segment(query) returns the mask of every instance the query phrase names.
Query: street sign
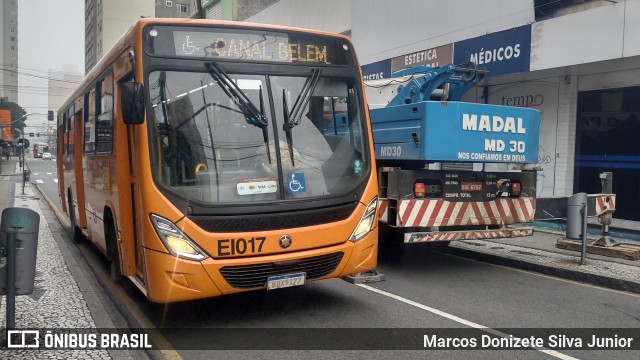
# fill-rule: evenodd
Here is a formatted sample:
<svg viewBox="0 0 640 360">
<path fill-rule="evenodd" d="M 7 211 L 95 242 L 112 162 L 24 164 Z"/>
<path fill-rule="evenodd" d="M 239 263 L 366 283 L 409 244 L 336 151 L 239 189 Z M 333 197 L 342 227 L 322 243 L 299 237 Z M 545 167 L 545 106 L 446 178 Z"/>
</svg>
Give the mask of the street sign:
<svg viewBox="0 0 640 360">
<path fill-rule="evenodd" d="M 25 148 L 28 148 L 30 144 L 29 140 L 24 138 L 19 138 L 17 142 L 19 146 L 21 146 Z"/>
</svg>

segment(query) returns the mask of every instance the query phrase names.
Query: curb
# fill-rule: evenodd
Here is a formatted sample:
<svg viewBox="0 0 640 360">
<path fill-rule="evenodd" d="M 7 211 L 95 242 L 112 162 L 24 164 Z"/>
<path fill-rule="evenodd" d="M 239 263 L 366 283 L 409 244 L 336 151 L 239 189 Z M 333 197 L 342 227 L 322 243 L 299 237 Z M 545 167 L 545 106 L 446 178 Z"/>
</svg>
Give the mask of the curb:
<svg viewBox="0 0 640 360">
<path fill-rule="evenodd" d="M 640 233 L 635 230 L 612 226 L 611 225 L 609 235 L 615 238 L 636 241 L 640 241 Z M 539 231 L 547 231 L 566 232 L 566 224 L 543 221 L 535 221 L 531 224 Z M 593 224 L 588 224 L 587 231 L 588 235 L 598 237 L 602 236 L 602 231 L 601 226 Z"/>
<path fill-rule="evenodd" d="M 151 326 L 132 314 L 132 310 L 127 302 L 122 300 L 124 291 L 122 288 L 115 288 L 108 277 L 101 274 L 94 264 L 88 261 L 82 250 L 71 239 L 67 245 L 74 247 L 82 257 L 97 283 L 111 301 L 116 309 L 119 311 L 130 329 L 140 328 L 149 330 Z M 53 211 L 54 215 L 58 220 L 63 231 L 70 239 L 72 235 L 71 225 L 69 221 L 62 212 L 60 212 L 43 189 L 36 183 L 31 183 L 34 187 L 40 193 L 41 197 Z M 143 349 L 145 350 L 128 350 L 133 359 L 149 359 L 160 360 L 173 359 L 181 359 L 172 356 L 170 350 L 168 355 L 166 350 L 150 349 L 152 350 Z M 155 346 L 159 346 L 157 341 L 157 337 L 155 338 L 150 334 Z M 147 356 L 141 356 L 142 353 Z"/>
<path fill-rule="evenodd" d="M 449 246 L 444 252 L 448 254 L 462 257 L 493 264 L 506 266 L 571 280 L 616 290 L 630 292 L 640 294 L 640 282 L 639 282 L 579 271 L 553 266 L 512 258 L 454 247 Z"/>
</svg>

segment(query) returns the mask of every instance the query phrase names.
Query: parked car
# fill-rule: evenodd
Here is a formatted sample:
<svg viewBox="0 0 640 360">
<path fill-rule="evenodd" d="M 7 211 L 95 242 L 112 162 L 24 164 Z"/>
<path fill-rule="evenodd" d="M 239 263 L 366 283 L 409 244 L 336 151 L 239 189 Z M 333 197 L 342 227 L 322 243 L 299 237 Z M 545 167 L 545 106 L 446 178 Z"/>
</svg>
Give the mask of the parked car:
<svg viewBox="0 0 640 360">
<path fill-rule="evenodd" d="M 42 159 L 45 160 L 52 160 L 52 156 L 51 153 L 47 152 L 44 152 L 42 155 Z"/>
</svg>

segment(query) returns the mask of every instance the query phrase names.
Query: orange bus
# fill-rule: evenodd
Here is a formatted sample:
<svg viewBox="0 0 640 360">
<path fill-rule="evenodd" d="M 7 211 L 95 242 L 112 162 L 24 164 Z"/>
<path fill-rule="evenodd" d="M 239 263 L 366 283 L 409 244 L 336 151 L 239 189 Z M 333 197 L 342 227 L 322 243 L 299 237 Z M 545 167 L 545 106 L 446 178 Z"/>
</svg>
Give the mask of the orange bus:
<svg viewBox="0 0 640 360">
<path fill-rule="evenodd" d="M 58 110 L 58 163 L 60 199 L 73 227 L 74 239 L 87 238 L 108 257 L 113 278 L 128 277 L 152 302 L 172 302 L 254 290 L 302 285 L 310 281 L 345 276 L 375 268 L 377 259 L 377 184 L 372 138 L 359 65 L 350 40 L 345 36 L 309 30 L 255 24 L 202 20 L 141 18 L 91 70 L 70 99 Z"/>
</svg>

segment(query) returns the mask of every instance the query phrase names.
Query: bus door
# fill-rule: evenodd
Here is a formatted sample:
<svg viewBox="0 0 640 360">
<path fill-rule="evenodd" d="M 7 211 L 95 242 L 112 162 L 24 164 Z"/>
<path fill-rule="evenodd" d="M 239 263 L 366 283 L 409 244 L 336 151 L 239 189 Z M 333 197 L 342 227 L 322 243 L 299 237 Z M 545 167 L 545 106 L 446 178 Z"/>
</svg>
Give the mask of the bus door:
<svg viewBox="0 0 640 360">
<path fill-rule="evenodd" d="M 142 278 L 144 264 L 143 255 L 143 245 L 140 237 L 142 225 L 140 215 L 142 212 L 139 189 L 138 178 L 135 169 L 140 167 L 134 167 L 133 164 L 138 163 L 135 154 L 142 149 L 137 148 L 136 129 L 141 128 L 134 125 L 127 125 L 127 136 L 129 143 L 129 159 L 131 179 L 131 189 L 132 199 L 139 199 L 132 206 L 134 225 L 134 237 L 133 235 L 134 242 L 136 265 L 138 272 Z"/>
<path fill-rule="evenodd" d="M 117 168 L 116 168 L 119 193 L 118 199 L 119 203 L 119 218 L 120 238 L 123 239 L 121 249 L 121 258 L 123 262 L 124 275 L 136 275 L 144 280 L 144 266 L 141 236 L 141 223 L 140 214 L 142 214 L 138 181 L 138 173 L 135 164 L 139 163 L 138 152 L 143 150 L 137 147 L 138 139 L 136 132 L 137 126 L 124 124 L 121 104 L 122 84 L 127 81 L 132 81 L 133 77 L 130 73 L 118 81 L 115 95 L 118 102 L 117 113 L 114 122 L 116 135 L 114 139 L 114 143 Z"/>
<path fill-rule="evenodd" d="M 68 141 L 68 127 L 67 122 L 69 121 L 66 110 L 63 112 L 58 112 L 58 119 L 57 128 L 56 147 L 57 151 L 55 155 L 57 160 L 56 165 L 58 177 L 58 185 L 59 199 L 62 209 L 65 213 L 69 211 L 66 199 L 66 180 L 64 175 L 65 151 L 65 145 Z"/>
<path fill-rule="evenodd" d="M 84 133 L 82 129 L 84 129 L 84 122 L 83 109 L 79 109 L 75 114 L 73 127 L 76 130 L 71 134 L 74 138 L 72 143 L 76 144 L 73 149 L 73 156 L 71 166 L 73 170 L 73 178 L 75 181 L 70 182 L 72 194 L 77 205 L 77 211 L 74 211 L 78 226 L 82 229 L 87 229 L 87 220 L 85 202 L 84 180 L 83 169 L 83 155 Z"/>
</svg>

